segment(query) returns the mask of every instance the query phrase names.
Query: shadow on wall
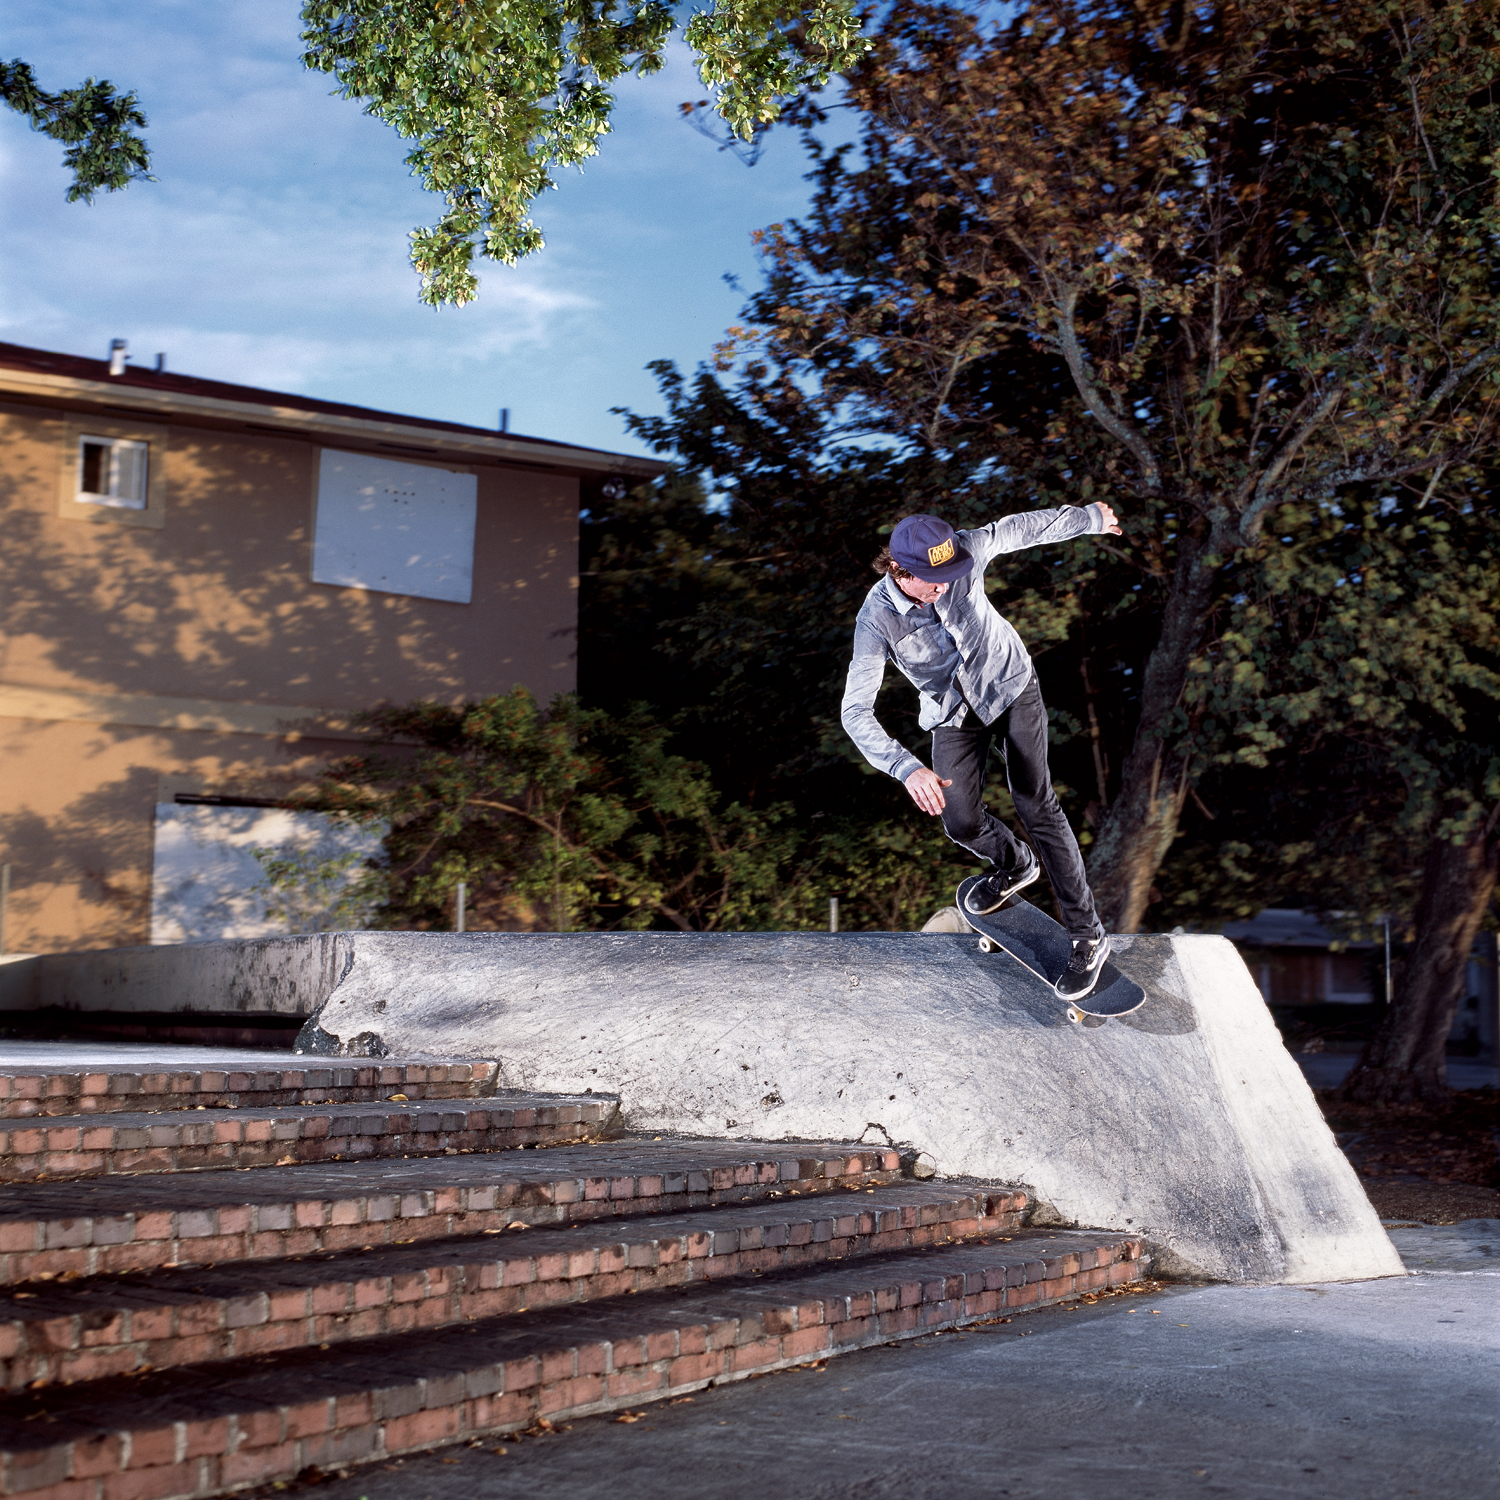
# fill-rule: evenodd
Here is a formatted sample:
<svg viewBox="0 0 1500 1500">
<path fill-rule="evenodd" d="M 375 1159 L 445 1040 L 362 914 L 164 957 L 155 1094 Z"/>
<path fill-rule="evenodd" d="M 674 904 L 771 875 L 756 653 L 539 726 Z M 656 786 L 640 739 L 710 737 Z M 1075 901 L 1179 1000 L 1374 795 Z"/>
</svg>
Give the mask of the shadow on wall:
<svg viewBox="0 0 1500 1500">
<path fill-rule="evenodd" d="M 126 775 L 75 797 L 65 808 L 46 817 L 24 806 L 0 815 L 0 847 L 14 867 L 8 914 L 9 948 L 17 949 L 14 933 L 26 933 L 25 948 L 35 951 L 111 946 L 142 941 L 150 922 L 150 822 L 141 818 L 139 808 L 153 802 L 159 774 L 154 768 L 131 766 Z M 24 803 L 27 791 L 0 762 L 0 773 L 12 788 L 12 796 Z M 23 736 L 45 732 L 45 725 L 17 724 Z"/>
<path fill-rule="evenodd" d="M 269 439 L 257 448 L 175 434 L 166 460 L 170 479 L 165 527 L 154 529 L 104 520 L 92 524 L 55 518 L 56 470 L 34 460 L 39 445 L 14 429 L 0 429 L 0 506 L 7 538 L 0 569 L 7 646 L 0 672 L 8 681 L 239 701 L 304 702 L 310 706 L 348 707 L 406 695 L 419 678 L 434 695 L 460 688 L 461 643 L 451 632 L 456 606 L 413 597 L 309 585 L 314 445 Z"/>
<path fill-rule="evenodd" d="M 242 443 L 176 429 L 164 456 L 169 483 L 164 527 L 136 526 L 105 514 L 95 523 L 56 516 L 63 424 L 0 419 L 0 519 L 7 542 L 0 554 L 0 681 L 20 686 L 306 706 L 309 713 L 449 694 L 459 688 L 468 611 L 447 602 L 309 584 L 315 446 L 268 437 Z M 305 773 L 316 754 L 346 753 L 348 745 L 305 740 L 295 747 L 271 738 L 6 719 L 0 746 L 0 858 L 14 866 L 8 946 L 45 951 L 144 942 L 150 925 L 153 813 L 161 771 L 225 780 Z"/>
</svg>

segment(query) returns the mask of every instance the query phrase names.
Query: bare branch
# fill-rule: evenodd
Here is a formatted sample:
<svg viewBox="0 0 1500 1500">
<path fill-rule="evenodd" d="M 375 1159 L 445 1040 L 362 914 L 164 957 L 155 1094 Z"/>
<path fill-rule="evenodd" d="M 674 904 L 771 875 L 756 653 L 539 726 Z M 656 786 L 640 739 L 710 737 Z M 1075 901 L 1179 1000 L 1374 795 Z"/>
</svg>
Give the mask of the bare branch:
<svg viewBox="0 0 1500 1500">
<path fill-rule="evenodd" d="M 1084 356 L 1076 333 L 1075 316 L 1080 289 L 1074 285 L 1063 288 L 1058 304 L 1058 343 L 1075 385 L 1087 408 L 1111 436 L 1134 456 L 1141 469 L 1143 491 L 1161 492 L 1161 479 L 1159 466 L 1150 446 L 1132 424 L 1110 411 L 1088 373 Z"/>
<path fill-rule="evenodd" d="M 1320 425 L 1330 417 L 1342 398 L 1344 391 L 1341 381 L 1332 386 L 1317 403 L 1312 412 L 1283 442 L 1256 484 L 1253 499 L 1240 515 L 1238 528 L 1242 538 L 1248 543 L 1254 540 L 1265 512 L 1281 498 L 1280 480 L 1293 460 Z"/>
</svg>

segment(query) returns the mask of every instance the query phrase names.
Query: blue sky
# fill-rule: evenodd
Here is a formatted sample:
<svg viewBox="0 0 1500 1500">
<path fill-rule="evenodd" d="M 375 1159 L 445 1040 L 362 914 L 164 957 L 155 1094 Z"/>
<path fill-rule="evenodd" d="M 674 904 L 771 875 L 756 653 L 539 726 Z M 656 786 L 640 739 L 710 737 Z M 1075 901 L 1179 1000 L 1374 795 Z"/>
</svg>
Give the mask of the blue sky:
<svg viewBox="0 0 1500 1500">
<path fill-rule="evenodd" d="M 117 335 L 145 362 L 164 350 L 173 370 L 491 427 L 505 405 L 514 431 L 624 451 L 640 451 L 609 408 L 660 409 L 646 361 L 667 356 L 690 370 L 736 318 L 744 298 L 721 280 L 730 271 L 752 286 L 759 274 L 750 231 L 800 212 L 807 202 L 806 161 L 793 135 L 775 138 L 752 170 L 678 120 L 676 105 L 705 93 L 680 46 L 662 76 L 622 80 L 615 129 L 583 172 L 567 172 L 536 207 L 548 247 L 516 268 L 486 266 L 479 302 L 463 309 L 426 309 L 406 259 L 408 230 L 436 219 L 439 206 L 407 175 L 400 138 L 351 103 L 329 97 L 330 79 L 301 69 L 296 0 L 7 0 L 0 52 L 32 62 L 43 88 L 73 86 L 91 73 L 136 90 L 148 115 L 156 181 L 68 206 L 60 145 L 30 133 L 19 115 L 0 113 L 0 187 L 8 220 L 0 245 L 0 340 L 101 357 Z"/>
</svg>

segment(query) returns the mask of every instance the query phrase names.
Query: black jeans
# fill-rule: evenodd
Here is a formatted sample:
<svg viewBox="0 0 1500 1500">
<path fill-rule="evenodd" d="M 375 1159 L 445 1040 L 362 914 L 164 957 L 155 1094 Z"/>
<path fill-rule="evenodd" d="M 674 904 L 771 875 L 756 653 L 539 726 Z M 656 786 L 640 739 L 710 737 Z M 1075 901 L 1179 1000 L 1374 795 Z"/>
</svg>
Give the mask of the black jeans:
<svg viewBox="0 0 1500 1500">
<path fill-rule="evenodd" d="M 1016 808 L 1050 882 L 1069 935 L 1075 939 L 1103 937 L 1078 844 L 1062 812 L 1050 779 L 1047 754 L 1047 713 L 1035 677 L 993 724 L 983 726 L 971 712 L 963 726 L 933 730 L 932 769 L 952 786 L 944 789 L 943 829 L 954 842 L 1009 874 L 1029 863 L 1025 849 L 1006 826 L 982 804 L 986 764 L 991 743 L 998 744 Z"/>
</svg>

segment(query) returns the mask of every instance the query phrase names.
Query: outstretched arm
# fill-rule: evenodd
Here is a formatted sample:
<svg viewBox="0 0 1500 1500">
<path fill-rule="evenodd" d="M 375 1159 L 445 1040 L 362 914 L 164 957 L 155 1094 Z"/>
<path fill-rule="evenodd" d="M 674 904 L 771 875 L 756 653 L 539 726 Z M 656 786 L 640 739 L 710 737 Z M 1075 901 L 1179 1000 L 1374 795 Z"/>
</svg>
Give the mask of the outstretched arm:
<svg viewBox="0 0 1500 1500">
<path fill-rule="evenodd" d="M 1121 528 L 1111 505 L 1101 501 L 1083 507 L 1069 506 L 1020 513 L 1002 518 L 987 525 L 964 533 L 964 546 L 975 558 L 977 567 L 983 568 L 991 558 L 1001 553 L 1071 540 L 1079 536 L 1104 533 L 1121 534 Z"/>
</svg>

